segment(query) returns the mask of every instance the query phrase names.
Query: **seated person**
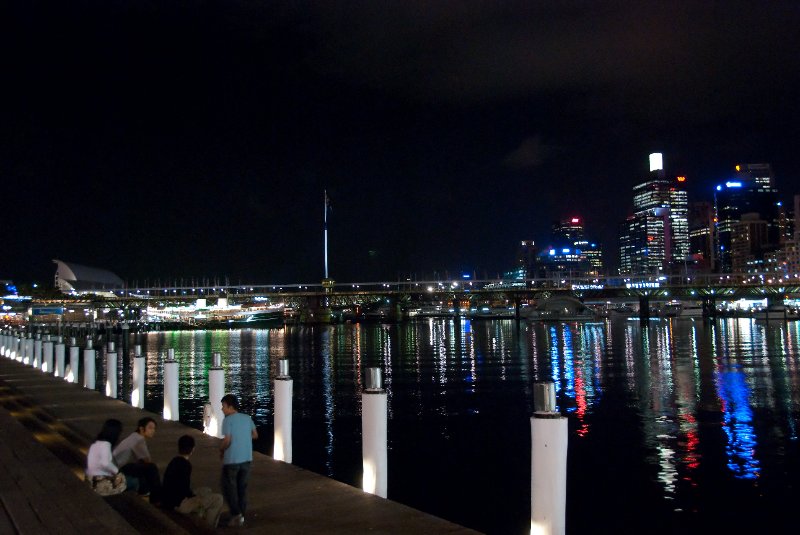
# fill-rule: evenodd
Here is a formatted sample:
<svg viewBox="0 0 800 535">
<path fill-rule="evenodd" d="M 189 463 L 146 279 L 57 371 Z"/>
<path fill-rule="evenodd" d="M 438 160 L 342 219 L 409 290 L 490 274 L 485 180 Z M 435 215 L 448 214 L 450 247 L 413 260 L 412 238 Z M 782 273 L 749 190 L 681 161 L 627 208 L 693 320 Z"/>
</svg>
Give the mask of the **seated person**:
<svg viewBox="0 0 800 535">
<path fill-rule="evenodd" d="M 109 419 L 104 422 L 103 427 L 93 443 L 90 446 L 87 456 L 87 465 L 86 474 L 87 478 L 92 484 L 93 489 L 100 479 L 107 478 L 112 478 L 118 474 L 120 469 L 113 463 L 112 448 L 117 442 L 122 430 L 122 424 L 119 420 L 113 419 Z M 135 491 L 138 481 L 134 478 L 125 475 L 126 485 L 126 489 Z"/>
<path fill-rule="evenodd" d="M 178 455 L 171 460 L 165 471 L 162 489 L 162 506 L 172 509 L 177 507 L 178 512 L 188 515 L 196 515 L 204 520 L 209 527 L 216 529 L 223 504 L 222 495 L 211 493 L 211 489 L 204 487 L 191 491 L 191 475 L 192 467 L 189 458 L 193 452 L 195 445 L 194 439 L 188 435 L 182 435 L 178 441 Z"/>
<path fill-rule="evenodd" d="M 113 450 L 114 462 L 126 476 L 131 476 L 138 481 L 139 494 L 143 496 L 150 496 L 151 503 L 159 502 L 160 478 L 157 466 L 151 460 L 146 440 L 154 436 L 156 429 L 156 423 L 154 419 L 149 417 L 144 417 L 137 423 L 137 430 L 119 443 Z"/>
</svg>

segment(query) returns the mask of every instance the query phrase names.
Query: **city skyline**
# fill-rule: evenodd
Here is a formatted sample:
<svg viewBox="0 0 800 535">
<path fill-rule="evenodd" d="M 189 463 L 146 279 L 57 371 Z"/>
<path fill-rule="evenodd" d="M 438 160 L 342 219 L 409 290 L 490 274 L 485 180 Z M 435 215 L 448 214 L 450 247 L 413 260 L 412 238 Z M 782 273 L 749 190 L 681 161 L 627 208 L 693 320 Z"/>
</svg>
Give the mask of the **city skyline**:
<svg viewBox="0 0 800 535">
<path fill-rule="evenodd" d="M 554 220 L 579 215 L 614 267 L 617 226 L 628 214 L 632 188 L 648 173 L 647 154 L 663 152 L 667 174 L 686 176 L 689 199 L 712 199 L 714 186 L 732 178 L 737 162 L 770 162 L 781 194 L 789 197 L 799 169 L 800 112 L 796 98 L 800 84 L 800 11 L 794 2 L 677 3 L 609 2 L 563 5 L 536 2 L 441 4 L 411 2 L 364 5 L 269 6 L 233 1 L 218 5 L 192 1 L 184 5 L 87 3 L 81 6 L 12 3 L 10 39 L 14 42 L 0 147 L 3 180 L 3 249 L 0 278 L 52 280 L 52 258 L 105 268 L 127 279 L 220 276 L 242 281 L 313 282 L 323 278 L 322 192 L 327 189 L 334 210 L 328 222 L 330 274 L 334 280 L 391 280 L 404 272 L 467 268 L 496 275 L 510 269 L 520 240 L 544 241 Z"/>
</svg>

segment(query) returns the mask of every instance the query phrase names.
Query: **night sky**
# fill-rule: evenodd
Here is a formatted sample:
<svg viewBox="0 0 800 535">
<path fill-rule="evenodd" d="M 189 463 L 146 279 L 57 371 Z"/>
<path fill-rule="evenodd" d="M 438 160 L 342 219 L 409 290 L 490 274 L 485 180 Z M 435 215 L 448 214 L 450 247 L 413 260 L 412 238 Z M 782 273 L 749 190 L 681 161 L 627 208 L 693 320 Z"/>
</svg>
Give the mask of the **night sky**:
<svg viewBox="0 0 800 535">
<path fill-rule="evenodd" d="M 327 188 L 333 207 L 329 220 L 331 277 L 342 282 L 386 280 L 464 269 L 492 277 L 511 266 L 519 240 L 530 239 L 547 246 L 553 220 L 579 215 L 615 265 L 617 227 L 631 209 L 631 187 L 646 176 L 649 152 L 663 151 L 668 174 L 688 176 L 690 200 L 711 199 L 713 186 L 731 175 L 736 162 L 772 162 L 779 191 L 788 200 L 800 187 L 800 2 L 629 1 L 518 2 L 430 1 L 298 2 L 234 1 L 77 1 L 44 3 L 25 0 L 2 8 L 5 23 L 0 158 L 2 189 L 0 279 L 52 281 L 54 258 L 110 269 L 127 280 L 228 276 L 231 282 L 279 283 L 317 282 L 323 277 L 323 191 Z"/>
</svg>

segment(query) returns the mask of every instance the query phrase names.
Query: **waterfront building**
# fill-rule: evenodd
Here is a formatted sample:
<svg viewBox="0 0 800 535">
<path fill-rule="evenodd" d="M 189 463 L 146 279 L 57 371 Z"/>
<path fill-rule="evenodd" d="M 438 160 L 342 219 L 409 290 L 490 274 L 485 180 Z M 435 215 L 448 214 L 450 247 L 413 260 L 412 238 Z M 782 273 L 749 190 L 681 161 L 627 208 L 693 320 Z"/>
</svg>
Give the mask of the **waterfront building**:
<svg viewBox="0 0 800 535">
<path fill-rule="evenodd" d="M 715 201 L 718 268 L 721 272 L 733 272 L 741 267 L 741 264 L 733 265 L 732 240 L 738 222 L 742 220 L 743 214 L 755 214 L 766 223 L 767 229 L 766 238 L 760 242 L 759 249 L 753 252 L 755 260 L 763 260 L 764 254 L 778 248 L 781 241 L 781 204 L 778 199 L 778 193 L 770 165 L 763 163 L 758 164 L 737 164 L 734 178 L 716 186 Z"/>
<path fill-rule="evenodd" d="M 716 261 L 716 250 L 714 238 L 715 221 L 714 203 L 706 201 L 689 202 L 688 220 L 689 224 L 689 256 L 695 271 L 707 273 L 714 270 Z"/>
<path fill-rule="evenodd" d="M 596 276 L 603 273 L 603 265 L 601 249 L 597 242 L 590 240 L 586 235 L 583 222 L 580 217 L 572 217 L 553 224 L 551 245 L 544 249 L 539 255 L 539 268 L 540 276 L 546 277 L 556 274 L 566 273 L 572 276 Z"/>
<path fill-rule="evenodd" d="M 121 289 L 124 285 L 123 280 L 112 272 L 102 269 L 85 266 L 56 259 L 52 261 L 58 266 L 55 275 L 55 288 L 64 293 L 85 293 L 86 291 L 99 289 L 108 290 Z"/>
<path fill-rule="evenodd" d="M 633 187 L 633 215 L 629 217 L 620 229 L 620 272 L 634 274 L 655 274 L 685 269 L 690 250 L 688 211 L 688 198 L 685 188 L 686 176 L 679 176 L 674 179 L 667 179 L 663 166 L 663 156 L 659 153 L 652 153 L 650 157 L 650 172 L 647 179 Z"/>
</svg>

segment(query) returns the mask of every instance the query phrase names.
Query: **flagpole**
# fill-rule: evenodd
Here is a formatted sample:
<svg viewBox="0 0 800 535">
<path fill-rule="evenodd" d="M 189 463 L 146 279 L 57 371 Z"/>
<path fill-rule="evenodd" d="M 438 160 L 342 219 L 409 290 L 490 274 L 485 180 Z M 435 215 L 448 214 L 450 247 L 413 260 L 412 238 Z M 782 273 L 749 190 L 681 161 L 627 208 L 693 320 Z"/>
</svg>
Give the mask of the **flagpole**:
<svg viewBox="0 0 800 535">
<path fill-rule="evenodd" d="M 328 279 L 328 234 L 327 223 L 328 201 L 327 191 L 324 189 L 324 261 L 325 279 Z"/>
</svg>

